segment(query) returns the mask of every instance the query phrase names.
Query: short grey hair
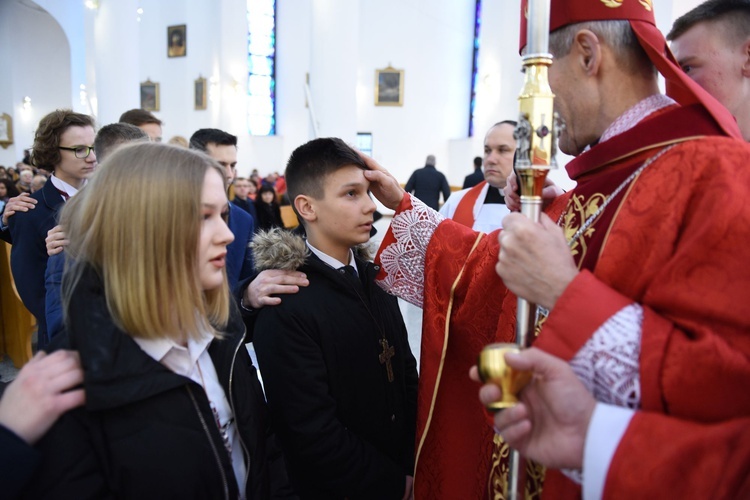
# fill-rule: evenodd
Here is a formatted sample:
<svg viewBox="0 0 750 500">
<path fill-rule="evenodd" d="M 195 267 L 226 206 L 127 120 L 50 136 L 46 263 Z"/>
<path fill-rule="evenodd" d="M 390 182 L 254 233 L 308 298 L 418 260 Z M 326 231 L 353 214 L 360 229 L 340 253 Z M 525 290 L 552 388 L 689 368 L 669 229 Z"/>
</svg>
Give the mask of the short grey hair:
<svg viewBox="0 0 750 500">
<path fill-rule="evenodd" d="M 575 34 L 579 31 L 585 29 L 589 30 L 596 34 L 600 41 L 609 46 L 613 51 L 618 59 L 624 66 L 633 70 L 640 68 L 654 74 L 657 72 L 655 68 L 640 44 L 627 20 L 609 20 L 605 21 L 592 21 L 570 24 L 559 29 L 550 34 L 550 42 L 549 49 L 551 54 L 556 58 L 565 56 L 570 52 Z"/>
</svg>

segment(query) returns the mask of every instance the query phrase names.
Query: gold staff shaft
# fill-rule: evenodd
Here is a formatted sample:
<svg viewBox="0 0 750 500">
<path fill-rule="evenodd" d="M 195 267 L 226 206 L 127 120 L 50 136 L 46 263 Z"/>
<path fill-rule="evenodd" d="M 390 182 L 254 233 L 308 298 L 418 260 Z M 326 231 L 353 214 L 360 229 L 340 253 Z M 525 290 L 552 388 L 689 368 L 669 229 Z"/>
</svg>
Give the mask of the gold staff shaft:
<svg viewBox="0 0 750 500">
<path fill-rule="evenodd" d="M 552 63 L 552 57 L 548 52 L 550 0 L 530 0 L 528 4 L 527 51 L 523 58 L 524 84 L 519 97 L 519 120 L 514 134 L 517 141 L 516 161 L 515 166 L 521 193 L 521 213 L 535 222 L 539 222 L 542 210 L 542 194 L 547 174 L 554 164 L 554 146 L 556 125 L 554 114 L 554 96 L 549 85 L 548 70 Z M 533 338 L 536 319 L 536 305 L 519 297 L 517 307 L 516 344 L 520 350 L 529 347 Z M 506 499 L 517 500 L 519 495 L 520 453 L 512 448 L 510 453 Z"/>
</svg>

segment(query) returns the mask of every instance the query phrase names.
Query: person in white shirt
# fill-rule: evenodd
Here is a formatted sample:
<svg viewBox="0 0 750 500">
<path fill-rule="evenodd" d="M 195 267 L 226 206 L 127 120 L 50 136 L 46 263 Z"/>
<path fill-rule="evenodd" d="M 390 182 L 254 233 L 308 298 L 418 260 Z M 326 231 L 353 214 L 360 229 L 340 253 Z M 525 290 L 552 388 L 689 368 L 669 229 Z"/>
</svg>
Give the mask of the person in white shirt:
<svg viewBox="0 0 750 500">
<path fill-rule="evenodd" d="M 478 231 L 488 233 L 502 227 L 502 219 L 510 212 L 506 205 L 502 191 L 506 184 L 507 177 L 512 173 L 514 154 L 516 147 L 516 143 L 513 134 L 517 122 L 510 120 L 506 120 L 497 123 L 488 130 L 484 140 L 484 154 L 483 158 L 484 174 L 484 181 L 470 188 L 454 192 L 443 205 L 439 211 L 443 216 L 453 219 Z"/>
</svg>

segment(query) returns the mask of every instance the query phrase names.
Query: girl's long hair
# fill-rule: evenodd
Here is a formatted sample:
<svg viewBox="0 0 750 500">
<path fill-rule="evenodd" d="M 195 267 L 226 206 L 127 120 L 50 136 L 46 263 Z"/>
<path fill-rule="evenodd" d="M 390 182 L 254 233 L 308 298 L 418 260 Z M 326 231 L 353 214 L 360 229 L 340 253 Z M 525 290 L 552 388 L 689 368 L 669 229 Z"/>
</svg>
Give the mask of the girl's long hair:
<svg viewBox="0 0 750 500">
<path fill-rule="evenodd" d="M 202 218 L 201 201 L 203 183 L 207 171 L 213 167 L 224 177 L 219 165 L 202 153 L 156 143 L 137 143 L 122 147 L 110 155 L 82 191 L 65 205 L 61 220 L 70 242 L 67 252 L 66 270 L 63 280 L 63 307 L 67 313 L 70 298 L 86 267 L 93 267 L 103 279 L 108 308 L 118 326 L 134 337 L 184 339 L 197 338 L 208 329 L 216 334 L 228 321 L 230 297 L 225 275 L 224 285 L 214 290 L 203 291 L 199 278 L 198 249 Z"/>
</svg>

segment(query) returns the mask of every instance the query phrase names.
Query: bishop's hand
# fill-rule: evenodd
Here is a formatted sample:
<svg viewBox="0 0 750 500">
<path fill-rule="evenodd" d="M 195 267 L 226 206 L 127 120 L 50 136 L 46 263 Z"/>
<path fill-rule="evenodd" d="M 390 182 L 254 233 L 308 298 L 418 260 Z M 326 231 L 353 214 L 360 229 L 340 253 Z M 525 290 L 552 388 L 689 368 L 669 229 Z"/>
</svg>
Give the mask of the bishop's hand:
<svg viewBox="0 0 750 500">
<path fill-rule="evenodd" d="M 545 214 L 541 214 L 539 224 L 518 213 L 511 213 L 503 219 L 503 229 L 499 234 L 500 249 L 496 271 L 510 290 L 517 296 L 551 310 L 568 285 L 579 273 L 561 229 Z"/>
<path fill-rule="evenodd" d="M 360 155 L 370 170 L 365 170 L 365 176 L 370 183 L 370 190 L 375 197 L 385 206 L 394 211 L 402 201 L 405 192 L 396 179 L 386 169 L 379 165 L 376 161 L 360 152 Z"/>
</svg>

